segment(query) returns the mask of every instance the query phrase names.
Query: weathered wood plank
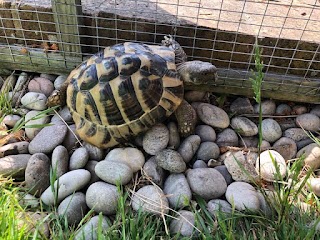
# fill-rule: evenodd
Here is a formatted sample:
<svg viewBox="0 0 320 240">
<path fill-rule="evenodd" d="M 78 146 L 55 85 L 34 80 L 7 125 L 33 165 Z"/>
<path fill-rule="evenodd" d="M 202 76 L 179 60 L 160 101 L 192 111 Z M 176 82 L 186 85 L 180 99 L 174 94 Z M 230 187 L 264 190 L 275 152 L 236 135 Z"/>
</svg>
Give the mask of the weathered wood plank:
<svg viewBox="0 0 320 240">
<path fill-rule="evenodd" d="M 81 54 L 80 35 L 81 30 L 80 29 L 82 19 L 81 18 L 82 15 L 81 0 L 52 0 L 52 10 L 54 14 L 54 20 L 56 25 L 56 29 L 59 45 L 59 49 L 67 54 L 71 54 L 75 56 Z"/>
</svg>

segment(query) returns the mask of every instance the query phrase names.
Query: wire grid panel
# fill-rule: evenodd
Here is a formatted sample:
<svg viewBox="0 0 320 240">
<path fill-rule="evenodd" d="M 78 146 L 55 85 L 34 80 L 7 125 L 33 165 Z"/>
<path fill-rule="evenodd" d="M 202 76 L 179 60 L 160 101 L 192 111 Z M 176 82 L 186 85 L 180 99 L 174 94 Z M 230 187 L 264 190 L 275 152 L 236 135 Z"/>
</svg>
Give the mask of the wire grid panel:
<svg viewBox="0 0 320 240">
<path fill-rule="evenodd" d="M 320 35 L 320 3 L 316 0 L 282 0 L 278 1 L 226 0 L 104 0 L 97 1 L 89 0 L 57 0 L 53 1 L 23 0 L 19 1 L 2 1 L 0 5 L 0 58 L 4 66 L 24 67 L 32 69 L 30 66 L 46 67 L 45 70 L 51 72 L 68 72 L 84 59 L 101 50 L 106 46 L 126 41 L 133 41 L 159 45 L 164 35 L 171 34 L 180 42 L 191 60 L 194 59 L 213 62 L 220 70 L 220 80 L 214 84 L 221 86 L 231 86 L 243 89 L 250 87 L 250 70 L 254 65 L 253 47 L 257 36 L 261 50 L 268 82 L 263 85 L 265 90 L 287 91 L 289 93 L 302 93 L 308 95 L 315 95 L 319 93 L 320 59 L 319 47 Z"/>
</svg>

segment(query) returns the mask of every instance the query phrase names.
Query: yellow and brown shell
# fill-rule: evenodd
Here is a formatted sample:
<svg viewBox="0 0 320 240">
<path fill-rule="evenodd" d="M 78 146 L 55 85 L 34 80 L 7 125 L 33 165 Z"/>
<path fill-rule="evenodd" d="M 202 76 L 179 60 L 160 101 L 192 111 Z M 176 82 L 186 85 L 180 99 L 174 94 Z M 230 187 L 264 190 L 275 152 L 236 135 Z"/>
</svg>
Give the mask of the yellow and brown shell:
<svg viewBox="0 0 320 240">
<path fill-rule="evenodd" d="M 67 91 L 67 104 L 71 112 L 76 125 L 77 132 L 81 139 L 94 145 L 101 148 L 106 148 L 114 146 L 120 143 L 126 143 L 131 137 L 147 130 L 155 124 L 164 120 L 172 114 L 180 104 L 183 98 L 183 84 L 176 69 L 175 58 L 174 52 L 165 46 L 154 46 L 128 42 L 108 47 L 103 51 L 93 56 L 72 71 L 68 78 L 69 84 Z"/>
</svg>

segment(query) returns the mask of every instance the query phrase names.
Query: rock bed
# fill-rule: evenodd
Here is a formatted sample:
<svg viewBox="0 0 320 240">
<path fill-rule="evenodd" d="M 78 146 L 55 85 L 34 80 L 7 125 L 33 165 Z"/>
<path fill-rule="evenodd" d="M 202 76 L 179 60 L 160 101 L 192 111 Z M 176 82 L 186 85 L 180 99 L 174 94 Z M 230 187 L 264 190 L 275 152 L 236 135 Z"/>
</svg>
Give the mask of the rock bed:
<svg viewBox="0 0 320 240">
<path fill-rule="evenodd" d="M 312 106 L 290 103 L 277 103 L 271 100 L 263 100 L 262 105 L 262 112 L 264 116 L 262 123 L 262 134 L 263 140 L 261 148 L 260 163 L 257 149 L 258 141 L 258 131 L 257 120 L 258 106 L 250 99 L 243 97 L 229 97 L 223 108 L 218 107 L 213 95 L 202 92 L 190 91 L 185 94 L 186 100 L 191 103 L 197 113 L 198 121 L 194 134 L 184 138 L 180 137 L 174 116 L 164 123 L 157 124 L 143 135 L 136 137 L 132 144 L 137 147 L 119 147 L 103 150 L 86 143 L 79 143 L 74 133 L 75 127 L 67 107 L 60 110 L 58 115 L 39 115 L 46 107 L 46 99 L 54 89 L 59 89 L 66 77 L 43 74 L 32 79 L 25 73 L 21 73 L 18 77 L 10 76 L 2 87 L 2 91 L 10 85 L 14 89 L 11 95 L 17 114 L 6 116 L 0 126 L 2 130 L 9 130 L 24 116 L 27 128 L 19 136 L 27 136 L 24 140 L 13 135 L 6 145 L 0 147 L 0 174 L 24 181 L 24 185 L 28 193 L 24 197 L 23 203 L 30 207 L 38 207 L 40 200 L 43 204 L 51 206 L 56 204 L 58 215 L 65 215 L 70 225 L 77 225 L 89 210 L 103 214 L 102 226 L 108 229 L 110 221 L 108 217 L 115 214 L 119 197 L 116 184 L 131 186 L 136 175 L 149 181 L 142 185 L 135 186 L 131 201 L 131 207 L 135 210 L 140 209 L 157 214 L 169 213 L 170 209 L 178 209 L 179 216 L 171 222 L 170 231 L 185 236 L 191 236 L 193 228 L 186 220 L 191 223 L 195 222 L 194 216 L 186 207 L 195 194 L 206 200 L 209 211 L 214 217 L 218 208 L 227 213 L 232 212 L 232 203 L 236 210 L 262 211 L 269 215 L 270 209 L 263 196 L 255 187 L 254 182 L 262 179 L 268 183 L 286 177 L 288 162 L 305 154 L 305 164 L 314 169 L 316 177 L 310 180 L 310 190 L 320 197 L 320 179 L 318 170 L 320 166 L 320 147 L 311 141 L 305 131 L 317 132 L 320 127 L 320 106 Z M 76 236 L 76 239 L 90 239 L 91 231 L 98 225 L 98 217 L 94 216 L 84 225 Z M 50 168 L 55 178 L 54 189 L 58 192 L 56 200 L 50 184 Z M 279 168 L 279 175 L 275 176 L 275 168 L 271 154 Z M 32 125 L 47 124 L 51 124 L 42 128 L 32 128 Z M 50 234 L 46 227 L 43 233 Z M 40 219 L 41 215 L 36 215 L 34 219 Z"/>
</svg>

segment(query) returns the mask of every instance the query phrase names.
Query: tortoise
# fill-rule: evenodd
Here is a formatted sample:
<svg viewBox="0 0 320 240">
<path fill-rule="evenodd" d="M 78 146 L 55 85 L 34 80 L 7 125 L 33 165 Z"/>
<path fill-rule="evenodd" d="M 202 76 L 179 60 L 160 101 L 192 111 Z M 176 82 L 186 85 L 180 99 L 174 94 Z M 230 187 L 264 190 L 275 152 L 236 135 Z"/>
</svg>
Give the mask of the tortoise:
<svg viewBox="0 0 320 240">
<path fill-rule="evenodd" d="M 48 106 L 63 105 L 67 104 L 76 125 L 76 131 L 81 139 L 100 148 L 108 148 L 120 144 L 126 144 L 135 136 L 149 129 L 156 124 L 162 122 L 175 112 L 178 122 L 178 128 L 182 135 L 187 136 L 193 132 L 195 127 L 195 111 L 183 98 L 184 90 L 183 82 L 204 83 L 215 79 L 217 68 L 209 62 L 195 61 L 187 61 L 187 55 L 179 44 L 170 36 L 165 36 L 162 45 L 149 45 L 141 43 L 129 42 L 113 45 L 94 55 L 82 63 L 72 71 L 60 89 L 55 91 L 48 99 Z"/>
</svg>

